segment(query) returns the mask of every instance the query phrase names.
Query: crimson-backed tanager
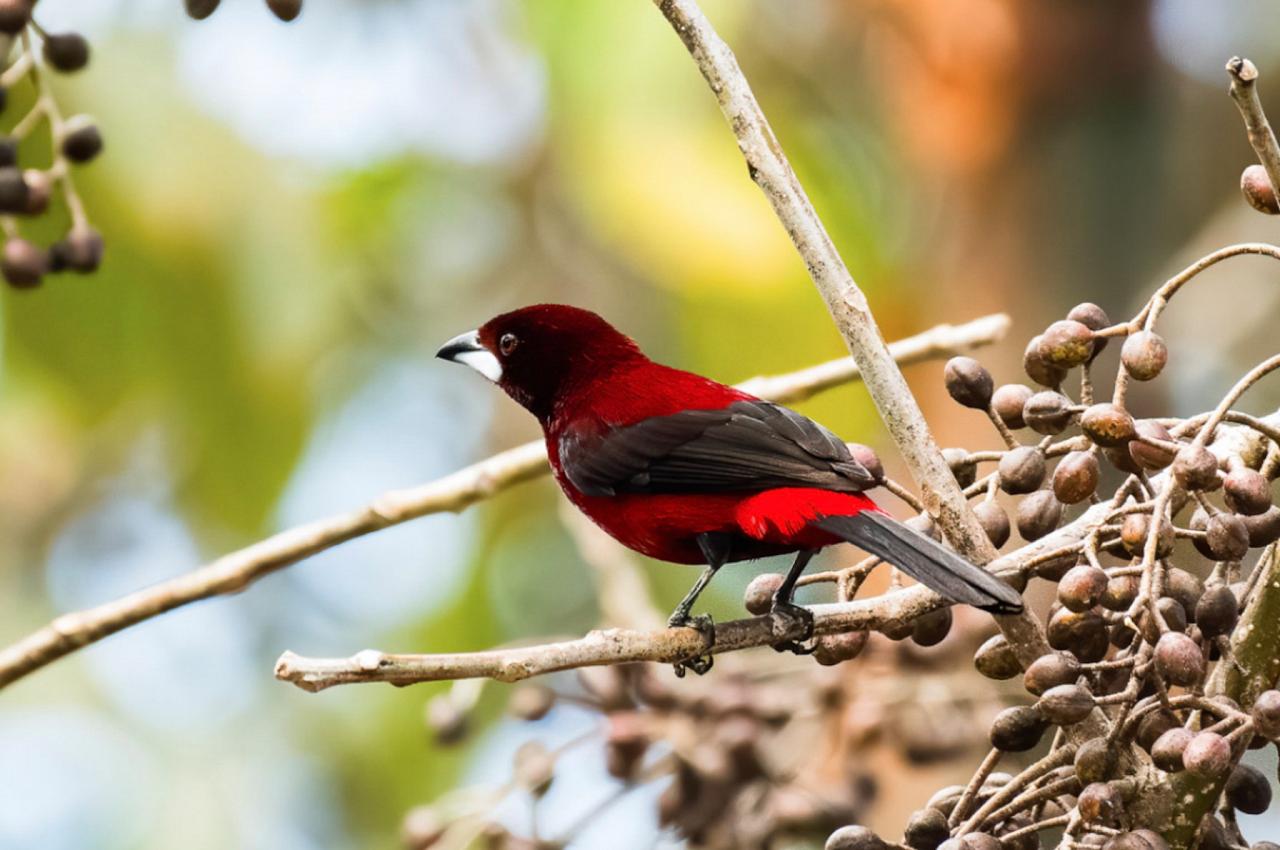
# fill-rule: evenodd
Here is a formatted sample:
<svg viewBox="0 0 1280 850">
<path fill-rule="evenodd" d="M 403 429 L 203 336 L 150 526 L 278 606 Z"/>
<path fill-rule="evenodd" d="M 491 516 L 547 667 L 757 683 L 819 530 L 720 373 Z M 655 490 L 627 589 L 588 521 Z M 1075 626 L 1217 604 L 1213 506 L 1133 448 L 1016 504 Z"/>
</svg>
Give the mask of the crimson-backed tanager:
<svg viewBox="0 0 1280 850">
<path fill-rule="evenodd" d="M 811 629 L 811 612 L 791 602 L 796 582 L 811 557 L 825 546 L 848 541 L 892 564 L 952 602 L 965 603 L 995 613 L 1016 613 L 1023 606 L 1016 590 L 882 511 L 865 492 L 876 480 L 836 435 L 800 414 L 715 381 L 649 360 L 634 342 L 594 313 L 570 306 L 541 304 L 506 313 L 446 343 L 436 356 L 473 367 L 535 416 L 542 427 L 553 474 L 569 499 L 601 528 L 631 549 L 656 559 L 685 564 L 706 564 L 706 568 L 670 618 L 671 625 L 694 625 L 713 637 L 709 619 L 689 616 L 695 600 L 723 563 L 796 552 L 794 563 L 774 596 L 772 614 L 778 635 L 789 633 L 799 618 Z M 708 656 L 688 664 L 700 673 L 710 666 Z"/>
</svg>

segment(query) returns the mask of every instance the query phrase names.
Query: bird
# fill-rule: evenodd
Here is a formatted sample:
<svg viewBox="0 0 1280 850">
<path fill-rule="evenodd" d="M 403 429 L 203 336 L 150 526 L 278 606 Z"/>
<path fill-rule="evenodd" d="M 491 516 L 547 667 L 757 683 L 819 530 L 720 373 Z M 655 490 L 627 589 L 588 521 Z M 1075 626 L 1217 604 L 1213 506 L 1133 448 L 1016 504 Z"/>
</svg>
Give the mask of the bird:
<svg viewBox="0 0 1280 850">
<path fill-rule="evenodd" d="M 436 353 L 439 358 L 472 367 L 532 414 L 541 426 L 553 476 L 569 500 L 604 531 L 630 549 L 657 560 L 705 567 L 669 619 L 670 626 L 692 626 L 708 641 L 703 654 L 675 665 L 677 674 L 710 670 L 714 625 L 707 615 L 692 616 L 697 598 L 724 564 L 786 553 L 796 556 L 773 598 L 770 615 L 779 650 L 812 651 L 813 613 L 792 601 L 796 583 L 815 553 L 828 546 L 848 541 L 891 564 L 951 602 L 967 604 L 998 615 L 1020 613 L 1023 599 L 1014 588 L 883 511 L 867 493 L 878 481 L 836 434 L 797 412 L 697 374 L 649 360 L 634 341 L 593 312 L 566 304 L 536 304 L 498 315 L 477 328 L 449 339 Z M 781 639 L 798 630 L 802 641 Z"/>
</svg>

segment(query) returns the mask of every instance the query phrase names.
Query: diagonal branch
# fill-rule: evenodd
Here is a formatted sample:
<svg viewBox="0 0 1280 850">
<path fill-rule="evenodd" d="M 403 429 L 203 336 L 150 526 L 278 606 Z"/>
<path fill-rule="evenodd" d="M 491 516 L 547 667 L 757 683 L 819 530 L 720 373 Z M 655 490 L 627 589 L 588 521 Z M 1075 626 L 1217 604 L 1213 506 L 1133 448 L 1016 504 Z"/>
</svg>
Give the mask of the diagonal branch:
<svg viewBox="0 0 1280 850">
<path fill-rule="evenodd" d="M 981 528 L 933 438 L 926 421 L 899 368 L 893 362 L 866 299 L 849 272 L 788 161 L 729 46 L 719 36 L 694 0 L 653 0 L 686 47 L 716 97 L 738 143 L 750 175 L 764 193 L 801 256 L 855 362 L 861 367 L 869 393 L 920 489 L 926 512 L 935 518 L 949 542 L 965 557 L 980 565 L 993 561 L 997 552 Z M 1027 612 L 1018 615 L 995 618 L 1023 666 L 1049 651 L 1041 625 Z"/>
<path fill-rule="evenodd" d="M 0 651 L 0 688 L 60 658 L 123 629 L 195 601 L 238 592 L 264 576 L 351 539 L 428 514 L 462 510 L 519 483 L 545 474 L 548 469 L 544 445 L 539 440 L 505 451 L 439 479 L 413 488 L 388 492 L 362 508 L 286 530 L 171 579 L 95 607 L 63 615 Z M 960 353 L 1001 339 L 1009 327 L 1009 317 L 996 313 L 959 326 L 941 325 L 892 344 L 891 354 L 905 365 Z M 781 402 L 794 402 L 860 377 L 859 369 L 846 357 L 787 374 L 753 379 L 741 385 L 750 392 Z"/>
<path fill-rule="evenodd" d="M 1257 67 L 1247 58 L 1234 57 L 1225 65 L 1231 80 L 1229 92 L 1236 104 L 1245 123 L 1248 139 L 1267 175 L 1273 190 L 1280 191 L 1280 146 L 1265 114 L 1258 94 L 1256 82 L 1259 75 Z"/>
</svg>

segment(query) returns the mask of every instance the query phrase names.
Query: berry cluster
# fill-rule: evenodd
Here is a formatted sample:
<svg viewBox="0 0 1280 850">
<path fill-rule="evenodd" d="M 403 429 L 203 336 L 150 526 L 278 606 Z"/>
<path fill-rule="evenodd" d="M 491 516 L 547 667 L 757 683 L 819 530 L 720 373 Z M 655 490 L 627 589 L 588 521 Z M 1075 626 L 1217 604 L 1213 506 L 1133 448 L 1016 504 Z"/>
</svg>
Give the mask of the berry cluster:
<svg viewBox="0 0 1280 850">
<path fill-rule="evenodd" d="M 102 137 L 93 120 L 84 114 L 63 118 L 50 86 L 49 72 L 70 73 L 84 69 L 90 58 L 89 42 L 77 33 L 48 33 L 32 19 L 34 0 L 0 0 L 0 53 L 10 58 L 0 76 L 0 112 L 4 109 L 12 89 L 27 80 L 36 95 L 33 105 L 0 140 L 0 226 L 3 230 L 4 246 L 0 256 L 0 274 L 13 288 L 35 288 L 46 274 L 65 271 L 88 273 L 98 269 L 104 245 L 100 234 L 90 225 L 82 203 L 73 185 L 72 168 L 93 160 L 103 149 Z M 56 194 L 64 200 L 70 224 L 64 236 L 45 249 L 21 235 L 20 222 L 46 215 Z M 19 161 L 29 156 L 26 143 L 47 122 L 51 151 L 34 159 L 47 161 L 48 165 L 32 167 Z"/>
<path fill-rule="evenodd" d="M 714 677 L 678 681 L 666 667 L 634 665 L 583 669 L 545 684 L 527 683 L 515 688 L 507 708 L 514 717 L 535 724 L 561 703 L 592 709 L 599 717 L 598 729 L 557 750 L 533 740 L 515 752 L 511 787 L 467 797 L 465 806 L 446 798 L 410 811 L 401 828 L 406 850 L 458 846 L 463 836 L 479 834 L 491 848 L 560 848 L 573 841 L 575 834 L 535 835 L 497 823 L 491 815 L 509 793 L 524 793 L 536 807 L 554 783 L 559 762 L 571 748 L 594 748 L 618 786 L 616 799 L 641 786 L 660 786 L 655 826 L 681 834 L 693 846 L 721 850 L 788 845 L 798 841 L 817 845 L 842 824 L 861 819 L 879 795 L 868 765 L 878 752 L 891 751 L 917 764 L 931 764 L 969 751 L 986 718 L 1003 704 L 999 695 L 956 693 L 947 687 L 953 668 L 981 641 L 980 618 L 963 620 L 949 646 L 930 649 L 861 632 L 854 640 L 862 651 L 860 666 L 871 678 L 849 677 L 841 667 L 815 670 L 783 659 L 722 657 Z M 475 692 L 470 681 L 430 700 L 426 720 L 438 742 L 462 740 Z M 891 672 L 905 668 L 915 671 L 916 691 L 897 682 Z M 596 813 L 584 806 L 583 823 Z"/>
</svg>

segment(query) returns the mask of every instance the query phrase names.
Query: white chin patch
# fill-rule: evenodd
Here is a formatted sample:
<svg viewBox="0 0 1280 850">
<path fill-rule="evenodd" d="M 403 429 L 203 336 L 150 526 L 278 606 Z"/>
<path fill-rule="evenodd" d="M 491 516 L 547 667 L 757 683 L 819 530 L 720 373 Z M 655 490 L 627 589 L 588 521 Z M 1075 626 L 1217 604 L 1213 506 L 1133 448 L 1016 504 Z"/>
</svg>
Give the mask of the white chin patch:
<svg viewBox="0 0 1280 850">
<path fill-rule="evenodd" d="M 460 353 L 453 358 L 457 362 L 468 366 L 492 382 L 498 383 L 502 376 L 502 367 L 497 358 L 490 352 L 486 350 L 468 351 Z"/>
</svg>

